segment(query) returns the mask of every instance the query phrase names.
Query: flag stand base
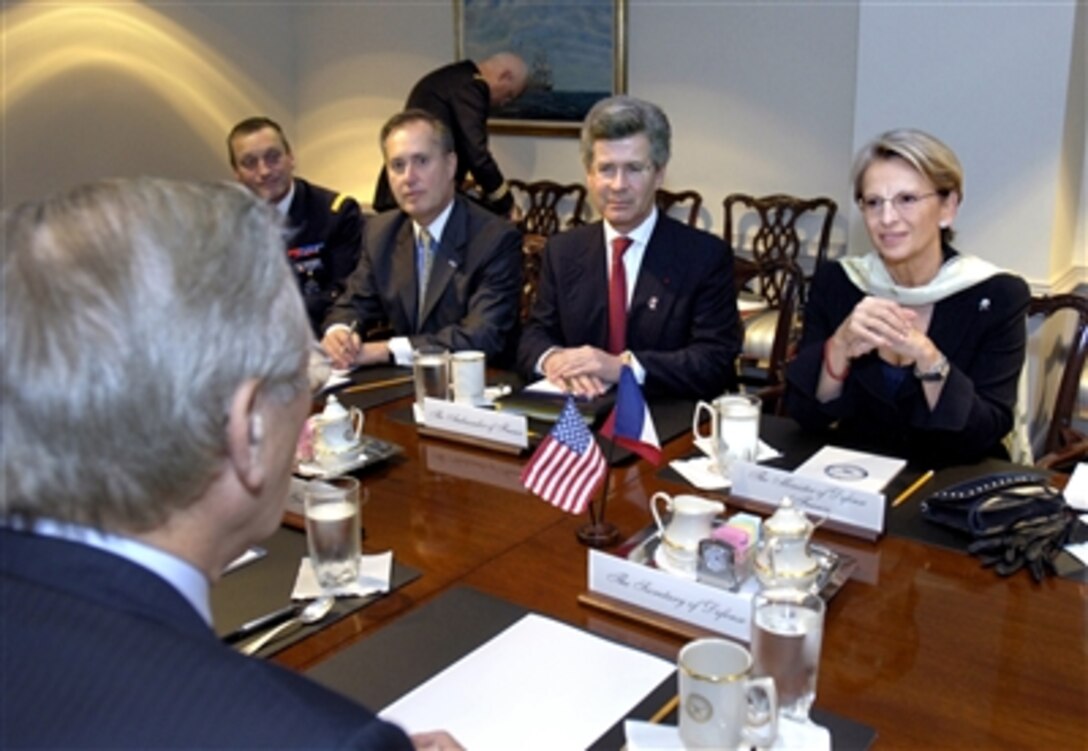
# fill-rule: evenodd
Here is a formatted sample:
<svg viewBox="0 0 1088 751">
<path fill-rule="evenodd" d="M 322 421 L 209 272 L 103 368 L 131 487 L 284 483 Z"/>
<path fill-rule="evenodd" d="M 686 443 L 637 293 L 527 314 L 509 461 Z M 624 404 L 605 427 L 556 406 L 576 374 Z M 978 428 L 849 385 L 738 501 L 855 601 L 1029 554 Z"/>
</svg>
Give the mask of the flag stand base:
<svg viewBox="0 0 1088 751">
<path fill-rule="evenodd" d="M 616 544 L 619 540 L 619 529 L 613 524 L 606 521 L 601 521 L 597 523 L 588 523 L 577 529 L 577 537 L 580 543 L 588 547 L 599 548 L 609 547 Z"/>
</svg>

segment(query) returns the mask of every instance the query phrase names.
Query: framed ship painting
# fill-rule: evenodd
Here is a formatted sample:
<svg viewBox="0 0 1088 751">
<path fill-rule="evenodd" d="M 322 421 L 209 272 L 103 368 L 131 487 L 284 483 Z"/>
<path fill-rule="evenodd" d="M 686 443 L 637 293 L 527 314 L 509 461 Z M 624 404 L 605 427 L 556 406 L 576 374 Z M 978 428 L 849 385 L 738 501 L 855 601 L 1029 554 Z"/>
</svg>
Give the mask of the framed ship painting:
<svg viewBox="0 0 1088 751">
<path fill-rule="evenodd" d="M 600 99 L 626 91 L 626 0 L 454 0 L 457 59 L 481 60 L 496 52 L 509 51 L 520 55 L 528 66 L 529 77 L 527 89 L 521 97 L 491 112 L 488 129 L 496 133 L 531 135 L 576 135 L 587 112 Z"/>
</svg>

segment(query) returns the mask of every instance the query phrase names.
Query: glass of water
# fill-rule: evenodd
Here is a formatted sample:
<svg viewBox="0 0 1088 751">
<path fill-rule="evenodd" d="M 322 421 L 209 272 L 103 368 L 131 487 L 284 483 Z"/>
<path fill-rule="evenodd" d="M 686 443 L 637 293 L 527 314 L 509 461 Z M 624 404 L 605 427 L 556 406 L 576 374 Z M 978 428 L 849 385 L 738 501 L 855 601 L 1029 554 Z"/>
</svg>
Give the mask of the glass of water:
<svg viewBox="0 0 1088 751">
<path fill-rule="evenodd" d="M 449 363 L 450 359 L 448 351 L 439 346 L 431 345 L 424 345 L 417 348 L 413 354 L 413 372 L 417 404 L 422 408 L 425 397 L 448 400 L 450 380 Z"/>
<path fill-rule="evenodd" d="M 807 721 L 815 697 L 823 631 L 825 603 L 818 595 L 808 591 L 782 588 L 765 590 L 755 595 L 753 603 L 751 650 L 753 655 L 755 675 L 772 677 L 775 681 L 780 716 L 803 722 Z"/>
<path fill-rule="evenodd" d="M 307 545 L 310 559 L 320 586 L 327 594 L 357 582 L 360 573 L 361 537 L 359 481 L 349 476 L 309 482 L 304 498 Z"/>
</svg>

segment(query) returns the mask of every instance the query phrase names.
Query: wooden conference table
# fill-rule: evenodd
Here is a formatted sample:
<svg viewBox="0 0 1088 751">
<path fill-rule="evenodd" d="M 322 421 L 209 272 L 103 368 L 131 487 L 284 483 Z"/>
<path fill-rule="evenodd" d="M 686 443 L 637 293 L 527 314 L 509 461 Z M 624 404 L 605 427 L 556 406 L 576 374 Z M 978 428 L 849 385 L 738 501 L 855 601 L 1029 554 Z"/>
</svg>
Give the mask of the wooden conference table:
<svg viewBox="0 0 1088 751">
<path fill-rule="evenodd" d="M 921 748 L 1088 748 L 1088 584 L 1052 577 L 1037 585 L 1025 572 L 1003 579 L 963 553 L 888 534 L 874 544 L 821 529 L 816 539 L 849 553 L 859 561 L 852 578 L 831 601 L 827 615 L 816 706 L 876 729 L 876 749 Z M 567 515 L 523 490 L 517 477 L 527 457 L 512 457 L 421 436 L 404 419 L 407 398 L 367 410 L 366 433 L 403 445 L 404 456 L 358 474 L 369 496 L 363 511 L 367 551 L 393 550 L 397 560 L 419 570 L 422 576 L 385 597 L 278 653 L 272 660 L 303 671 L 455 586 L 465 585 L 671 660 L 675 658 L 684 638 L 580 604 L 577 597 L 586 591 L 587 555 L 574 534 L 587 518 Z M 659 478 L 655 467 L 642 461 L 612 469 L 607 515 L 626 539 L 651 523 L 647 502 L 655 491 L 685 492 L 685 486 Z M 666 460 L 688 455 L 692 447 L 689 435 L 665 445 Z"/>
</svg>

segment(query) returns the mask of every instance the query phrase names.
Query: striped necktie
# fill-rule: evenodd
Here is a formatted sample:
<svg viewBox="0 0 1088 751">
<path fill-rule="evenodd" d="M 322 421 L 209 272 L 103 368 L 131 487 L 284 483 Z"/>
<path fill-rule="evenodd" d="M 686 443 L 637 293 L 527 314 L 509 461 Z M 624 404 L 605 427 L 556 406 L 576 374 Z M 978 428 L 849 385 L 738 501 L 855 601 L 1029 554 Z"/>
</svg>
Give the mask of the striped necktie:
<svg viewBox="0 0 1088 751">
<path fill-rule="evenodd" d="M 426 228 L 420 229 L 417 259 L 418 291 L 418 314 L 419 324 L 422 324 L 425 295 L 434 260 L 435 252 L 434 240 Z"/>
</svg>

